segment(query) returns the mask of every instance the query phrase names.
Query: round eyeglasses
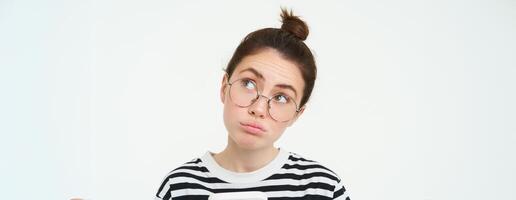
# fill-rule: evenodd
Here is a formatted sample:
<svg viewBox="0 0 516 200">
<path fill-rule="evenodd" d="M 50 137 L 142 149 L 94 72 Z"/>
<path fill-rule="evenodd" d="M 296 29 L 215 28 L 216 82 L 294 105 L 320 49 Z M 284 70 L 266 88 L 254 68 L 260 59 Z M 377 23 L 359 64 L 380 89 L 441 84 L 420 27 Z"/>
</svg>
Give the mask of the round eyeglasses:
<svg viewBox="0 0 516 200">
<path fill-rule="evenodd" d="M 280 122 L 285 122 L 293 119 L 300 110 L 297 105 L 293 98 L 283 93 L 279 93 L 275 94 L 272 98 L 260 94 L 256 84 L 253 80 L 246 78 L 242 78 L 226 84 L 230 86 L 229 89 L 229 94 L 231 101 L 240 107 L 248 107 L 257 101 L 260 97 L 264 97 L 267 99 L 268 107 L 268 113 L 271 117 L 273 119 Z"/>
</svg>

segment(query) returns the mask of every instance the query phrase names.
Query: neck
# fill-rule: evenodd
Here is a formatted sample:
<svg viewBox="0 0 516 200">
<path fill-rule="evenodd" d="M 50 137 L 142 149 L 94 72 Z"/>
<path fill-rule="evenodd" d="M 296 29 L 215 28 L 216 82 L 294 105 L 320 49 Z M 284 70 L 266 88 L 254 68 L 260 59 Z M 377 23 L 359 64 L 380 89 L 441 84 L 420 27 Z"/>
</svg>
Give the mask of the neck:
<svg viewBox="0 0 516 200">
<path fill-rule="evenodd" d="M 243 149 L 239 147 L 228 136 L 228 144 L 225 149 L 221 152 L 217 154 L 213 155 L 216 162 L 222 167 L 230 171 L 243 173 L 248 172 L 252 172 L 257 170 L 265 166 L 273 160 L 279 154 L 279 149 L 272 146 L 260 149 Z"/>
</svg>

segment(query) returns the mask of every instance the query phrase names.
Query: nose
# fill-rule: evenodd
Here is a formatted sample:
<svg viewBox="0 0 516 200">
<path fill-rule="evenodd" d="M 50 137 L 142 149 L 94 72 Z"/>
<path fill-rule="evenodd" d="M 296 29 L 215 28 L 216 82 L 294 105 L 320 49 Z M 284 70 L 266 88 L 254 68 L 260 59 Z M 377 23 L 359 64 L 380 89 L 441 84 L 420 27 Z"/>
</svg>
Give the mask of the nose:
<svg viewBox="0 0 516 200">
<path fill-rule="evenodd" d="M 251 106 L 249 106 L 248 111 L 250 115 L 256 116 L 260 118 L 265 118 L 268 108 L 268 99 L 266 96 L 260 95 L 259 94 L 258 99 L 257 99 L 253 102 Z M 261 97 L 264 97 L 264 101 L 261 101 Z"/>
</svg>

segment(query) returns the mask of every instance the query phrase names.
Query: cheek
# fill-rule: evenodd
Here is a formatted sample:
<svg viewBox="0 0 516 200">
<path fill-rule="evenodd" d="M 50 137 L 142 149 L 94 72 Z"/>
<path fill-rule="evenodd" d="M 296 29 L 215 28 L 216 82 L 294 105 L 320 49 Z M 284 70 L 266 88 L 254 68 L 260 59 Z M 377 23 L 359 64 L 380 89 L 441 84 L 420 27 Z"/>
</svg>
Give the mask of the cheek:
<svg viewBox="0 0 516 200">
<path fill-rule="evenodd" d="M 225 125 L 227 130 L 230 131 L 234 128 L 242 117 L 243 113 L 243 108 L 240 108 L 234 105 L 230 101 L 226 100 L 224 105 L 223 116 Z"/>
<path fill-rule="evenodd" d="M 284 132 L 286 128 L 286 126 L 282 124 L 276 124 L 270 127 L 270 131 L 272 132 L 271 139 L 275 141 L 275 140 L 279 139 Z"/>
<path fill-rule="evenodd" d="M 226 127 L 226 130 L 227 128 L 229 132 L 230 127 L 230 123 L 233 119 L 233 114 L 230 112 L 232 112 L 230 108 L 229 109 L 230 105 L 229 106 L 226 100 L 226 104 L 224 106 L 223 113 L 223 117 L 224 123 Z"/>
</svg>

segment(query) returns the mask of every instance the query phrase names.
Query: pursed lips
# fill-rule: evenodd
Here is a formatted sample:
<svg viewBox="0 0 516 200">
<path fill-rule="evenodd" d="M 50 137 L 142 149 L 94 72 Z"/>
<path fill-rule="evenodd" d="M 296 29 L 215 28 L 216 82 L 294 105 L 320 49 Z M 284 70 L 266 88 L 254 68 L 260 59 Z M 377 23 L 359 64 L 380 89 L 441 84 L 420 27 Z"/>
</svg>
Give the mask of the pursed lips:
<svg viewBox="0 0 516 200">
<path fill-rule="evenodd" d="M 266 131 L 260 124 L 254 123 L 241 123 L 243 122 L 239 123 L 247 130 L 253 133 L 265 132 Z"/>
</svg>

